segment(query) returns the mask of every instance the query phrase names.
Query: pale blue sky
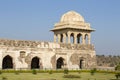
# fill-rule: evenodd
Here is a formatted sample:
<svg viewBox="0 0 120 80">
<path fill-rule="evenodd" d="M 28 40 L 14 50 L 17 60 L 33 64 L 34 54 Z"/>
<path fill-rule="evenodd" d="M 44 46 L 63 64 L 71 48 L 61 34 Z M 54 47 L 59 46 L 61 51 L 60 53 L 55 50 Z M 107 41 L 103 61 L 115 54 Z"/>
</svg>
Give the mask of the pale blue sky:
<svg viewBox="0 0 120 80">
<path fill-rule="evenodd" d="M 48 41 L 52 41 L 53 39 L 53 33 L 49 31 L 49 30 L 53 28 L 54 23 L 58 22 L 63 14 L 71 10 L 73 10 L 81 14 L 85 19 L 85 21 L 90 23 L 92 28 L 96 29 L 96 31 L 92 33 L 92 42 L 95 46 L 95 47 L 97 54 L 106 54 L 119 55 L 120 53 L 120 8 L 120 0 L 0 0 L 0 38 L 14 39 L 23 40 L 33 40 Z"/>
</svg>

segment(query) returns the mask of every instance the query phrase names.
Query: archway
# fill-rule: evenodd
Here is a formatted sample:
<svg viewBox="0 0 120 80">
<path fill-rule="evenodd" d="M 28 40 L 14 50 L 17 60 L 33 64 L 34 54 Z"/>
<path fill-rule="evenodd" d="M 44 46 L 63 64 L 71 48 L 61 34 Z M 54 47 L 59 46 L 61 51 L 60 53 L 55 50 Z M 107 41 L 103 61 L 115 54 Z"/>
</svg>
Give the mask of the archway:
<svg viewBox="0 0 120 80">
<path fill-rule="evenodd" d="M 13 61 L 11 56 L 8 55 L 4 57 L 3 60 L 2 65 L 2 69 L 12 69 L 13 67 Z"/>
<path fill-rule="evenodd" d="M 70 42 L 73 43 L 74 43 L 74 33 L 71 33 L 70 38 Z"/>
<path fill-rule="evenodd" d="M 32 57 L 31 65 L 31 69 L 39 69 L 40 67 L 39 62 L 39 58 L 38 57 L 34 57 L 33 59 Z"/>
<path fill-rule="evenodd" d="M 82 34 L 79 33 L 77 36 L 77 43 L 82 43 Z"/>
<path fill-rule="evenodd" d="M 85 37 L 85 43 L 88 44 L 88 34 L 86 34 Z"/>
<path fill-rule="evenodd" d="M 57 59 L 56 67 L 57 69 L 61 69 L 62 67 L 63 65 L 64 67 L 64 59 L 61 57 Z"/>
<path fill-rule="evenodd" d="M 63 40 L 63 34 L 61 34 L 60 37 L 60 41 L 62 44 Z"/>
<path fill-rule="evenodd" d="M 83 59 L 80 59 L 79 68 L 82 69 L 83 67 Z"/>
</svg>

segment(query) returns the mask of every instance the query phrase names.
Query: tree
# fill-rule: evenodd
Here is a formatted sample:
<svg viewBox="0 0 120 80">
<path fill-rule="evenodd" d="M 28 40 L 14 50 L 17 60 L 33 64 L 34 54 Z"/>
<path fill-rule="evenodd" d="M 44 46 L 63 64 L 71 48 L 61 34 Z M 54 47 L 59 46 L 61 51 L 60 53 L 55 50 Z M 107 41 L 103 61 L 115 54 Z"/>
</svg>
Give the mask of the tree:
<svg viewBox="0 0 120 80">
<path fill-rule="evenodd" d="M 120 62 L 115 68 L 116 71 L 120 71 Z"/>
</svg>

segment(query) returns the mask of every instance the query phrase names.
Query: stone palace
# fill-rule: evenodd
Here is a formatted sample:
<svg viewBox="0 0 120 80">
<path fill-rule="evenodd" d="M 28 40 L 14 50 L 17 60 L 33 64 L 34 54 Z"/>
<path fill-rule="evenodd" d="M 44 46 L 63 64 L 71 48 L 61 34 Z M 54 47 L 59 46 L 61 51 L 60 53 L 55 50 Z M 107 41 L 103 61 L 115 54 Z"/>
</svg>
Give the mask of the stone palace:
<svg viewBox="0 0 120 80">
<path fill-rule="evenodd" d="M 53 29 L 50 31 L 54 32 L 54 42 L 48 42 L 32 41 L 18 40 L 0 39 L 0 68 L 3 69 L 60 69 L 64 68 L 73 69 L 87 69 L 92 68 L 96 66 L 96 54 L 95 50 L 94 45 L 90 43 L 91 41 L 91 32 L 93 32 L 95 30 L 91 28 L 89 23 L 86 23 L 84 19 L 81 15 L 74 11 L 70 11 L 64 14 L 63 14 L 59 22 L 55 24 Z"/>
</svg>

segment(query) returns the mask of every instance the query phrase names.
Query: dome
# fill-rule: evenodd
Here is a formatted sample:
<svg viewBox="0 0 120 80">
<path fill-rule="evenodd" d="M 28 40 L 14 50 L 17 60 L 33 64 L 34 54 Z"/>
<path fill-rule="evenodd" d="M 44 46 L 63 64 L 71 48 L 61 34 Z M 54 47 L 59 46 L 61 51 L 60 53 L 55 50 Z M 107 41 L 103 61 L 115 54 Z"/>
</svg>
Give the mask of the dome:
<svg viewBox="0 0 120 80">
<path fill-rule="evenodd" d="M 61 20 L 59 21 L 64 22 L 84 22 L 84 18 L 78 13 L 74 11 L 70 11 L 62 15 Z"/>
</svg>

